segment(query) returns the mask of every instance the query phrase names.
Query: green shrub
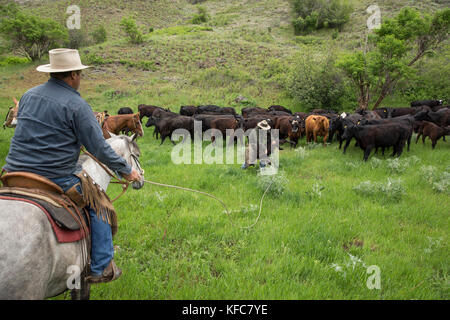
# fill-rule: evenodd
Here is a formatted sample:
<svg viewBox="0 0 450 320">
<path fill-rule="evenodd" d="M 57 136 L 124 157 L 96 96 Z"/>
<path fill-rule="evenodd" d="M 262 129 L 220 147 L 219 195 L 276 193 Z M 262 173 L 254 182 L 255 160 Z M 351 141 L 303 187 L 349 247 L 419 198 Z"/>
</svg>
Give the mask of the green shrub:
<svg viewBox="0 0 450 320">
<path fill-rule="evenodd" d="M 91 34 L 91 35 L 95 44 L 99 44 L 105 42 L 107 39 L 107 33 L 105 28 L 103 25 L 99 25 Z"/>
<path fill-rule="evenodd" d="M 352 11 L 352 7 L 347 1 L 339 0 L 293 0 L 294 11 L 297 17 L 293 22 L 294 29 L 296 34 L 308 33 L 314 30 L 325 28 L 337 28 L 341 30 L 344 24 L 348 22 Z"/>
<path fill-rule="evenodd" d="M 31 59 L 20 57 L 11 56 L 9 57 L 0 57 L 0 66 L 16 65 L 21 64 L 25 64 L 31 61 L 29 60 Z"/>
<path fill-rule="evenodd" d="M 207 22 L 209 20 L 209 16 L 206 10 L 206 8 L 200 6 L 197 8 L 198 12 L 198 13 L 194 15 L 195 16 L 191 19 L 191 23 L 194 24 L 199 24 Z"/>
<path fill-rule="evenodd" d="M 123 18 L 120 23 L 120 25 L 125 32 L 129 39 L 131 43 L 135 44 L 139 44 L 143 42 L 143 36 L 141 32 L 138 28 L 136 24 L 136 21 L 132 18 Z"/>
<path fill-rule="evenodd" d="M 296 57 L 295 65 L 288 74 L 285 83 L 285 87 L 291 97 L 306 110 L 310 110 L 320 108 L 340 110 L 348 106 L 348 101 L 352 100 L 350 89 L 343 75 L 338 71 L 334 65 L 334 56 L 324 57 L 315 56 L 311 53 L 305 52 Z"/>
</svg>

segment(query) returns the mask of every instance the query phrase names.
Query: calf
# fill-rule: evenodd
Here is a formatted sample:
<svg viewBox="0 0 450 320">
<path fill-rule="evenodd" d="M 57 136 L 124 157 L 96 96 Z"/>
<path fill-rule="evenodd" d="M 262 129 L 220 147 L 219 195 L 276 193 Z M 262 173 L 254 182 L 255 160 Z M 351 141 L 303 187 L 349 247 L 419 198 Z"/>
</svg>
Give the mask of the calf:
<svg viewBox="0 0 450 320">
<path fill-rule="evenodd" d="M 435 124 L 431 122 L 425 121 L 424 120 L 419 128 L 418 133 L 418 135 L 416 140 L 416 144 L 418 141 L 420 136 L 422 136 L 422 141 L 424 145 L 426 139 L 424 138 L 429 137 L 432 142 L 432 149 L 434 149 L 436 145 L 438 140 L 442 137 L 445 137 L 446 135 L 450 135 L 450 126 L 448 126 L 444 128 L 440 127 Z"/>
</svg>

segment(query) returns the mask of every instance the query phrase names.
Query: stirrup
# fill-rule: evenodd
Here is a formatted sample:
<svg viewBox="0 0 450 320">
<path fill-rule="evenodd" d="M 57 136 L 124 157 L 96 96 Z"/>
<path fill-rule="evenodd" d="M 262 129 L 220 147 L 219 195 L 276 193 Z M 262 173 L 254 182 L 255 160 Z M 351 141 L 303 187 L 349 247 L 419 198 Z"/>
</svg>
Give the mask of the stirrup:
<svg viewBox="0 0 450 320">
<path fill-rule="evenodd" d="M 117 279 L 121 276 L 122 272 L 122 270 L 115 264 L 113 259 L 112 259 L 109 265 L 103 270 L 102 275 L 98 276 L 90 276 L 86 277 L 86 279 L 89 283 L 93 284 L 100 283 L 105 283 L 110 282 Z"/>
</svg>

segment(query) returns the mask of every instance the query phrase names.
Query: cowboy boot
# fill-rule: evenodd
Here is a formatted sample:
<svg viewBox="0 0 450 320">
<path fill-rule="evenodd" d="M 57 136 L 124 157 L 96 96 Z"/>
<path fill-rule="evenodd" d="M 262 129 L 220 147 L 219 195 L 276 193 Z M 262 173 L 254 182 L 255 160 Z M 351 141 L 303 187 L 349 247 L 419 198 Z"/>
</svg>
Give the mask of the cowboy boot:
<svg viewBox="0 0 450 320">
<path fill-rule="evenodd" d="M 110 282 L 117 279 L 121 276 L 122 272 L 123 271 L 119 268 L 117 266 L 114 262 L 113 258 L 109 265 L 103 270 L 102 275 L 96 276 L 92 276 L 87 277 L 88 282 L 92 284 Z"/>
</svg>

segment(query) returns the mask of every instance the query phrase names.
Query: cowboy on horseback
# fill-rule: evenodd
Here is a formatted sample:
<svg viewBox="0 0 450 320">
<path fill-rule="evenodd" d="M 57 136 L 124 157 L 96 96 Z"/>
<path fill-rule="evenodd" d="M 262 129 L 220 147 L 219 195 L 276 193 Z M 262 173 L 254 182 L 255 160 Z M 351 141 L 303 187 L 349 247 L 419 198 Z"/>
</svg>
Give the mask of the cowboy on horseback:
<svg viewBox="0 0 450 320">
<path fill-rule="evenodd" d="M 58 185 L 66 192 L 75 186 L 78 193 L 83 193 L 79 185 L 81 180 L 75 174 L 81 170 L 77 165 L 81 146 L 83 146 L 100 161 L 129 181 L 137 181 L 142 180 L 140 173 L 129 165 L 126 160 L 119 156 L 115 152 L 103 137 L 102 131 L 89 104 L 81 97 L 78 91 L 80 84 L 82 70 L 90 67 L 82 65 L 78 51 L 71 49 L 54 49 L 49 52 L 50 64 L 38 66 L 36 71 L 50 73 L 50 78 L 46 83 L 33 88 L 27 91 L 20 100 L 20 106 L 17 117 L 18 121 L 15 133 L 12 139 L 4 170 L 8 172 L 26 171 L 46 177 Z M 116 266 L 113 259 L 114 251 L 113 247 L 111 227 L 106 221 L 102 220 L 92 208 L 87 207 L 90 219 L 91 237 L 91 257 L 89 283 L 108 282 L 118 278 L 121 274 L 121 270 Z"/>
</svg>

